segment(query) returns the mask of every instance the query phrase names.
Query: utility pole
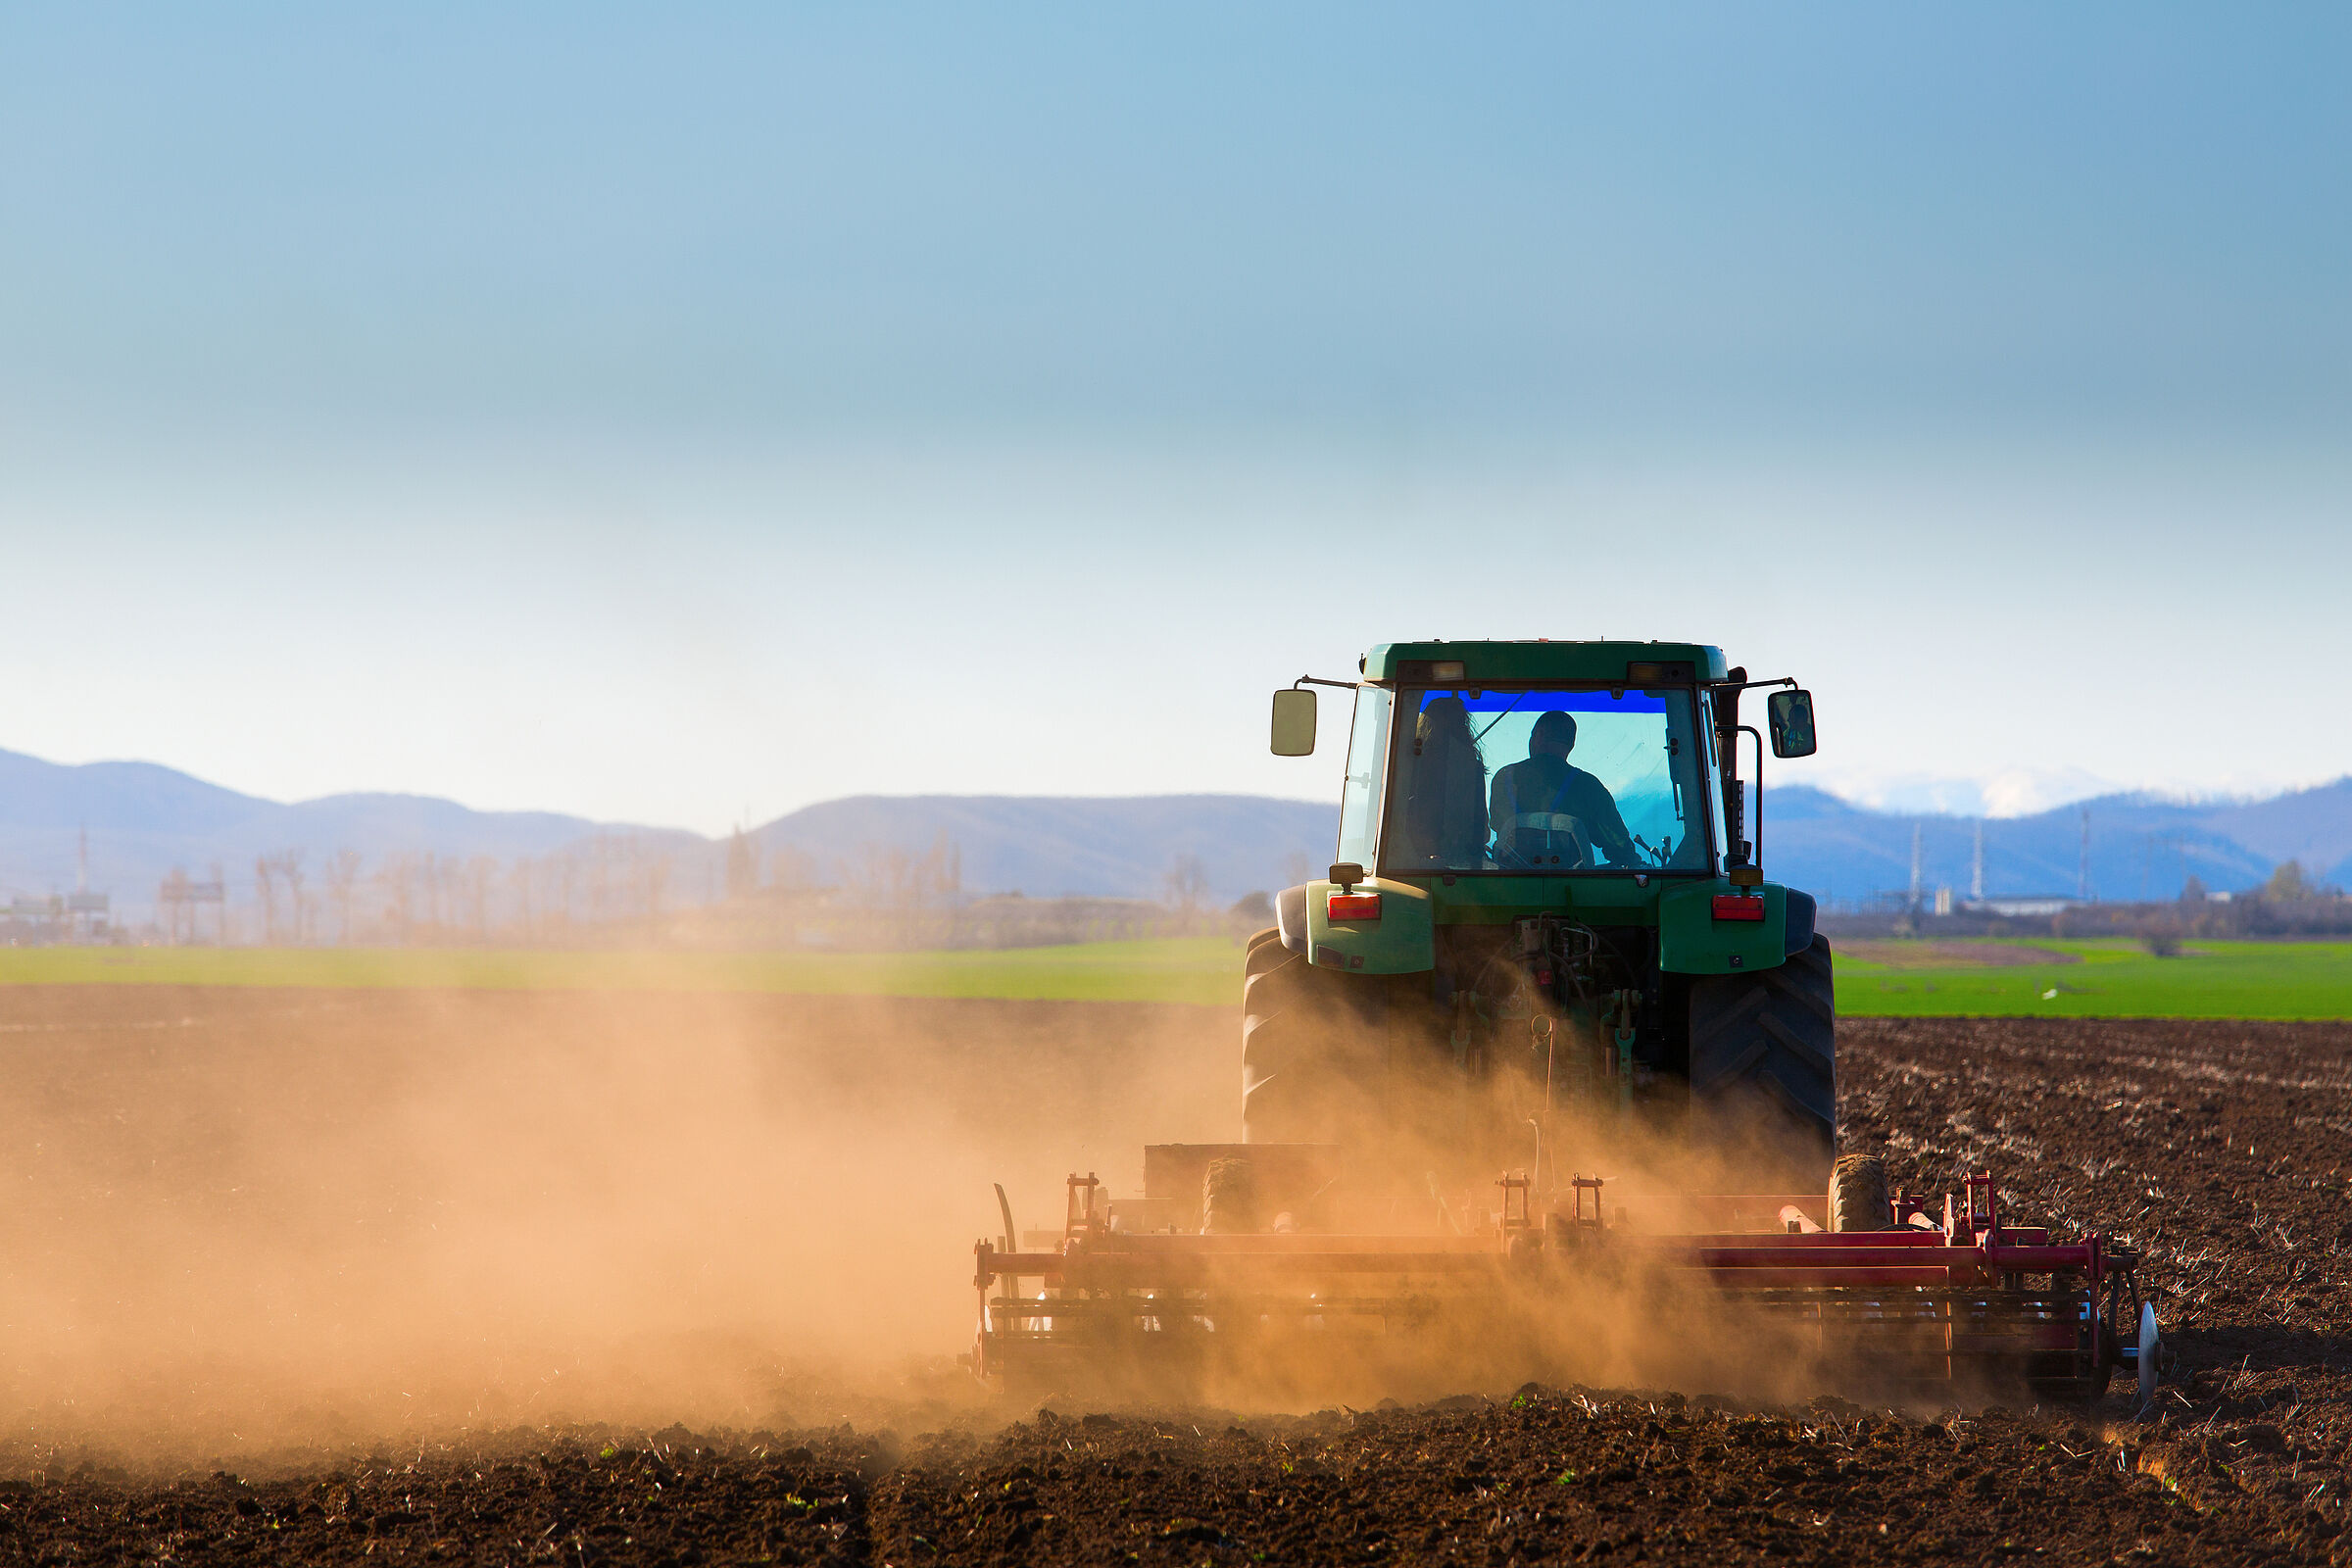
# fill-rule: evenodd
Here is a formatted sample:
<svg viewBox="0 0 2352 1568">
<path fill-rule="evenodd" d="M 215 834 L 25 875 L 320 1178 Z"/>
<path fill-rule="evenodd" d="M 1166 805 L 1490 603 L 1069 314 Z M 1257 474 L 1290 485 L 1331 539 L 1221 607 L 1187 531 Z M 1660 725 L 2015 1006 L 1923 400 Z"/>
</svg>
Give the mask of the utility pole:
<svg viewBox="0 0 2352 1568">
<path fill-rule="evenodd" d="M 2090 862 L 2090 808 L 2086 806 L 2082 809 L 2081 826 L 2081 842 L 2078 896 L 2081 902 L 2089 903 L 2091 895 Z"/>
<path fill-rule="evenodd" d="M 1976 820 L 1972 871 L 1971 896 L 1973 902 L 1981 903 L 1984 897 L 1984 820 L 1981 816 Z"/>
</svg>

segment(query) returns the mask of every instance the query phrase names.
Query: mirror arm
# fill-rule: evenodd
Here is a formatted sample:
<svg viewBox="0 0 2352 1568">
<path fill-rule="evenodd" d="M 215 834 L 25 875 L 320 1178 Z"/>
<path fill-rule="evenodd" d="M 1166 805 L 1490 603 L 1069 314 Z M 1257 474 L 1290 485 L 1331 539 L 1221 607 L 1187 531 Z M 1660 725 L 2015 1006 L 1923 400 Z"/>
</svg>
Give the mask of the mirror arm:
<svg viewBox="0 0 2352 1568">
<path fill-rule="evenodd" d="M 1768 687 L 1797 687 L 1801 684 L 1795 677 L 1782 677 L 1768 680 L 1729 681 L 1718 681 L 1701 683 L 1709 689 L 1739 691 Z"/>
<path fill-rule="evenodd" d="M 1355 690 L 1361 682 L 1331 680 L 1302 674 L 1291 689 L 1295 690 L 1307 685 L 1317 685 L 1343 689 Z M 1795 684 L 1792 680 L 1788 684 Z"/>
<path fill-rule="evenodd" d="M 1753 738 L 1756 744 L 1756 763 L 1754 779 L 1755 795 L 1754 817 L 1751 827 L 1752 836 L 1752 853 L 1748 863 L 1760 870 L 1761 864 L 1763 799 L 1761 774 L 1765 743 L 1762 735 L 1754 726 L 1740 724 L 1739 731 Z M 1771 682 L 1754 684 L 1779 684 Z"/>
</svg>

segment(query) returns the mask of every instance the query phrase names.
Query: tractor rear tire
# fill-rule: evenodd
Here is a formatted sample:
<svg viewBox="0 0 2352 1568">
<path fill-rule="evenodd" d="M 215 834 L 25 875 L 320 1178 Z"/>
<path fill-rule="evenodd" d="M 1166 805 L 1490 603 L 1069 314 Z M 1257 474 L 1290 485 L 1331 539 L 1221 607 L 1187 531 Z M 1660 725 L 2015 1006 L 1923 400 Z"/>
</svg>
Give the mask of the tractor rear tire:
<svg viewBox="0 0 2352 1568">
<path fill-rule="evenodd" d="M 1875 1155 L 1851 1154 L 1838 1157 L 1832 1172 L 1827 1203 L 1827 1230 L 1834 1232 L 1885 1231 L 1893 1228 L 1891 1195 L 1884 1160 Z"/>
<path fill-rule="evenodd" d="M 1776 968 L 1749 975 L 1713 976 L 1692 983 L 1690 993 L 1690 1077 L 1693 1135 L 1735 1165 L 1734 1177 L 1790 1182 L 1783 1191 L 1824 1191 L 1836 1145 L 1835 1009 L 1831 949 L 1826 939 L 1815 935 L 1809 947 Z"/>
<path fill-rule="evenodd" d="M 1360 1132 L 1377 1124 L 1387 1079 L 1384 995 L 1377 982 L 1312 967 L 1305 958 L 1278 941 L 1252 944 L 1246 965 L 1243 1065 L 1243 1138 L 1248 1143 L 1353 1143 Z"/>
</svg>

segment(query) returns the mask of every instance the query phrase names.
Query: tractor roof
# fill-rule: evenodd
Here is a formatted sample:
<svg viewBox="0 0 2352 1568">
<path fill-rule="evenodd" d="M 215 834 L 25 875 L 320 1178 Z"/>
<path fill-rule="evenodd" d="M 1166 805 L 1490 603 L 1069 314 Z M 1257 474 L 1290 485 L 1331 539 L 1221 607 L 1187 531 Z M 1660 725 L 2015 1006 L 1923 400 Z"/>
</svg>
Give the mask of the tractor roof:
<svg viewBox="0 0 2352 1568">
<path fill-rule="evenodd" d="M 1726 660 L 1720 648 L 1677 642 L 1565 641 L 1540 639 L 1508 641 L 1425 641 L 1375 645 L 1359 664 L 1366 680 L 1407 682 L 1563 680 L 1622 681 L 1631 684 L 1654 684 L 1688 680 L 1720 680 L 1727 677 Z M 1459 672 L 1433 667 L 1456 662 L 1462 666 Z M 1636 672 L 1634 665 L 1662 666 Z"/>
</svg>

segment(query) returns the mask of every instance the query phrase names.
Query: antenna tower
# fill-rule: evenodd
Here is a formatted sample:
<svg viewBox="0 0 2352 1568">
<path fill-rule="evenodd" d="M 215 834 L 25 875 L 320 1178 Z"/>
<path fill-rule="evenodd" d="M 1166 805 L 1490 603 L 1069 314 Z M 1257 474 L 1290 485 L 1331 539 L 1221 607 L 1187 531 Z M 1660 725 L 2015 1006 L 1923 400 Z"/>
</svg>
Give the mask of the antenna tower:
<svg viewBox="0 0 2352 1568">
<path fill-rule="evenodd" d="M 2090 808 L 2086 806 L 2082 809 L 2081 826 L 2081 843 L 2078 897 L 2082 902 L 2089 903 L 2091 894 L 2090 858 Z"/>
</svg>

